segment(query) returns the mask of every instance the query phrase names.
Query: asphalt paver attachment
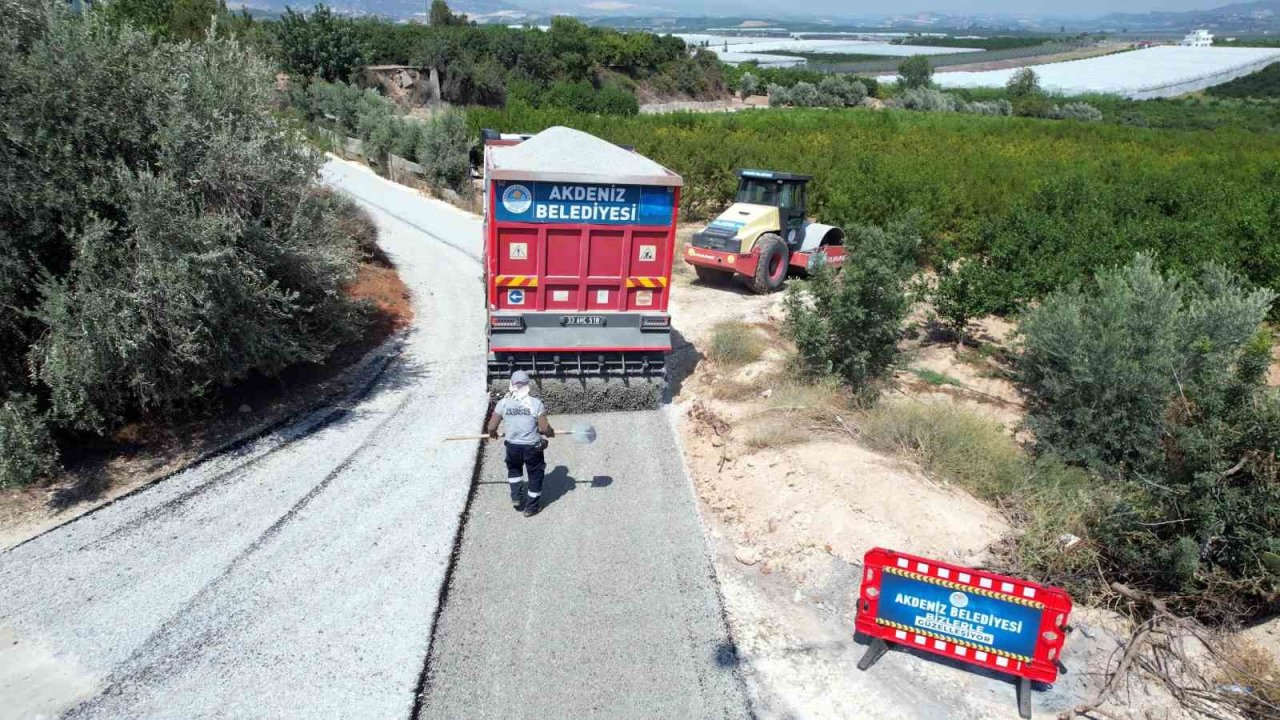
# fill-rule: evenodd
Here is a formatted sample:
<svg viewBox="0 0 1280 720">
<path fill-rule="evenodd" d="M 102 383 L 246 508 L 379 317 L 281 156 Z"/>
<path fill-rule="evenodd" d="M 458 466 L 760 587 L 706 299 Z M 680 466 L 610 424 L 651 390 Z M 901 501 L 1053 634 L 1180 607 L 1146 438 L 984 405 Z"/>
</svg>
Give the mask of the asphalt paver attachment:
<svg viewBox="0 0 1280 720">
<path fill-rule="evenodd" d="M 533 382 L 536 388 L 534 394 L 541 398 L 550 414 L 573 414 L 616 411 L 652 410 L 660 407 L 667 388 L 665 377 L 597 378 L 535 378 Z M 504 395 L 510 387 L 509 381 L 495 379 L 490 381 L 489 389 L 492 396 L 498 398 Z"/>
</svg>

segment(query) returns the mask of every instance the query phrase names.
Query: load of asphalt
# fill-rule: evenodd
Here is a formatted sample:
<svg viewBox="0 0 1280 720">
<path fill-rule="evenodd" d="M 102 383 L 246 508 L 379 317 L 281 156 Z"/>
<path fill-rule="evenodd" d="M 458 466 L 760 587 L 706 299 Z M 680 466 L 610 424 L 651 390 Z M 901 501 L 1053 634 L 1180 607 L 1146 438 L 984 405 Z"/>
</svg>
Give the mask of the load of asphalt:
<svg viewBox="0 0 1280 720">
<path fill-rule="evenodd" d="M 502 443 L 487 443 L 441 614 L 436 623 L 419 718 L 738 718 L 751 716 L 734 644 L 730 638 L 690 484 L 670 424 L 661 411 L 551 417 L 552 426 L 564 428 L 585 420 L 598 427 L 598 442 L 587 446 L 564 439 L 550 440 L 540 513 L 527 519 L 510 505 Z"/>
<path fill-rule="evenodd" d="M 492 167 L 495 172 L 530 173 L 542 178 L 553 177 L 583 177 L 598 176 L 603 183 L 621 177 L 633 183 L 642 180 L 664 185 L 678 183 L 678 176 L 652 160 L 584 132 L 561 126 L 554 126 L 517 145 L 506 147 L 497 146 L 491 149 Z"/>
</svg>

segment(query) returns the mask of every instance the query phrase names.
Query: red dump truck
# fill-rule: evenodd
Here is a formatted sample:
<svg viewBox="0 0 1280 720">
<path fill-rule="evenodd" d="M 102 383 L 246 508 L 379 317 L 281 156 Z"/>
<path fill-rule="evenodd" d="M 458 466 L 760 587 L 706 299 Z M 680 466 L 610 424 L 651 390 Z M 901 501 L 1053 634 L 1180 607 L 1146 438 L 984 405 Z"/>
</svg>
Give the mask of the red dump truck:
<svg viewBox="0 0 1280 720">
<path fill-rule="evenodd" d="M 485 251 L 489 344 L 488 373 L 492 389 L 501 390 L 514 370 L 526 370 L 541 389 L 543 398 L 558 411 L 656 407 L 665 385 L 666 357 L 672 346 L 668 307 L 681 177 L 647 158 L 580 131 L 556 126 L 530 137 L 484 134 Z"/>
</svg>

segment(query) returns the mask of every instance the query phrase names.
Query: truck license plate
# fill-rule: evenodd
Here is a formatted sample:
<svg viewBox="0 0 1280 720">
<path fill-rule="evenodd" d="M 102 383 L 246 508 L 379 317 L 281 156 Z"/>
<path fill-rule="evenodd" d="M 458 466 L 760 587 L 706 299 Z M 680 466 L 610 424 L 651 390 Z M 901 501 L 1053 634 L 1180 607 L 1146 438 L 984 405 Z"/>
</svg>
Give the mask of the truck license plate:
<svg viewBox="0 0 1280 720">
<path fill-rule="evenodd" d="M 562 317 L 561 324 L 567 326 L 603 326 L 606 324 L 604 316 L 598 315 L 568 315 Z"/>
</svg>

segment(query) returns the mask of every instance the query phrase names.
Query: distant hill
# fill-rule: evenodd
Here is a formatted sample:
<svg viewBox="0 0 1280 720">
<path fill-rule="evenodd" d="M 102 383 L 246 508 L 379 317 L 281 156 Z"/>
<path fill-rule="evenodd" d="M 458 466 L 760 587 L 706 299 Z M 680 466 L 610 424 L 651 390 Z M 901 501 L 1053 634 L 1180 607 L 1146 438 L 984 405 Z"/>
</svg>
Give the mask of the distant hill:
<svg viewBox="0 0 1280 720">
<path fill-rule="evenodd" d="M 1055 27 L 1064 24 L 1072 30 L 1180 33 L 1203 27 L 1218 33 L 1257 34 L 1280 34 L 1280 0 L 1260 0 L 1231 4 L 1209 10 L 1177 12 L 1112 13 L 1096 17 L 1066 19 L 1032 12 L 952 14 L 929 12 L 878 15 L 862 10 L 854 18 L 841 0 L 810 0 L 814 14 L 803 18 L 792 15 L 795 11 L 780 11 L 766 0 L 664 0 L 650 4 L 644 0 L 450 0 L 450 7 L 481 22 L 543 21 L 555 14 L 572 15 L 627 27 L 644 27 L 644 19 L 665 22 L 688 19 L 690 11 L 704 13 L 703 21 L 736 22 L 741 17 L 729 17 L 756 8 L 765 14 L 752 19 L 786 26 L 794 30 L 818 22 L 898 29 L 931 30 L 978 28 L 1007 30 L 1033 30 Z M 325 3 L 337 12 L 350 15 L 376 15 L 399 20 L 424 19 L 429 0 L 331 0 Z M 246 4 L 250 9 L 273 14 L 282 13 L 286 6 L 296 9 L 312 8 L 317 0 L 227 0 L 232 9 Z M 843 7 L 822 17 L 818 13 L 829 4 Z"/>
<path fill-rule="evenodd" d="M 1280 33 L 1280 0 L 1257 0 L 1253 2 L 1236 3 L 1208 10 L 1177 12 L 1158 11 L 1145 13 L 1114 13 L 1103 16 L 1094 22 L 1104 29 L 1126 29 L 1130 31 L 1187 31 L 1198 28 L 1205 28 L 1221 32 L 1254 33 Z"/>
<path fill-rule="evenodd" d="M 336 12 L 345 15 L 375 15 L 395 19 L 425 19 L 429 0 L 323 0 L 324 4 Z M 453 11 L 475 17 L 480 16 L 509 15 L 515 20 L 533 14 L 523 8 L 503 0 L 450 0 L 449 5 Z M 308 10 L 322 0 L 227 0 L 228 7 L 234 9 L 245 6 L 252 10 L 281 13 L 288 7 L 298 10 Z"/>
</svg>

